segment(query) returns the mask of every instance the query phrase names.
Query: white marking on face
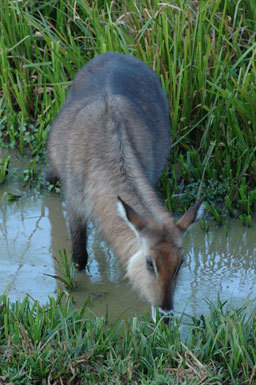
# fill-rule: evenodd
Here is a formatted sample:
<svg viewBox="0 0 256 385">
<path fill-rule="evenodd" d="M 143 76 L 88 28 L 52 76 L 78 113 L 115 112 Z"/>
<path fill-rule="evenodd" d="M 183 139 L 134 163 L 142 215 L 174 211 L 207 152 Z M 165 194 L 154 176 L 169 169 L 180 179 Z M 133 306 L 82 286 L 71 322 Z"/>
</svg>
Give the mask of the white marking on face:
<svg viewBox="0 0 256 385">
<path fill-rule="evenodd" d="M 139 250 L 134 254 L 132 256 L 128 261 L 127 266 L 127 270 L 128 276 L 132 276 L 132 268 L 135 263 L 139 260 L 141 255 L 143 252 L 143 250 L 139 249 L 141 250 Z"/>
<path fill-rule="evenodd" d="M 126 268 L 127 270 L 127 277 L 130 281 L 132 285 L 142 299 L 148 302 L 153 305 L 156 301 L 156 280 L 154 275 L 147 270 L 146 263 L 146 255 L 145 251 L 142 246 L 136 253 L 132 255 L 130 259 L 127 262 Z"/>
<path fill-rule="evenodd" d="M 152 305 L 151 308 L 153 322 L 156 323 L 156 307 Z"/>
</svg>

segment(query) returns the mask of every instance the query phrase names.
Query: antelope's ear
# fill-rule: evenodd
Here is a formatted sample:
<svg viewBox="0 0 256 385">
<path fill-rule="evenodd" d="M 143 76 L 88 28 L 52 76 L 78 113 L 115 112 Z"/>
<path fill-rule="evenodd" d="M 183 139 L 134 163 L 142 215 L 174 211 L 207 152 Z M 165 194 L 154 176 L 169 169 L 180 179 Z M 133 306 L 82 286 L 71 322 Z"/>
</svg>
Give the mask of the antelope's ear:
<svg viewBox="0 0 256 385">
<path fill-rule="evenodd" d="M 202 199 L 198 201 L 197 201 L 194 206 L 193 206 L 180 218 L 176 224 L 176 225 L 181 232 L 184 233 L 187 231 L 190 226 L 202 217 L 204 210 L 204 206 L 203 199 Z"/>
<path fill-rule="evenodd" d="M 139 237 L 139 233 L 145 226 L 146 225 L 144 221 L 138 213 L 130 206 L 126 203 L 118 196 L 117 208 L 118 212 L 121 217 L 134 232 L 135 233 L 137 237 Z"/>
</svg>

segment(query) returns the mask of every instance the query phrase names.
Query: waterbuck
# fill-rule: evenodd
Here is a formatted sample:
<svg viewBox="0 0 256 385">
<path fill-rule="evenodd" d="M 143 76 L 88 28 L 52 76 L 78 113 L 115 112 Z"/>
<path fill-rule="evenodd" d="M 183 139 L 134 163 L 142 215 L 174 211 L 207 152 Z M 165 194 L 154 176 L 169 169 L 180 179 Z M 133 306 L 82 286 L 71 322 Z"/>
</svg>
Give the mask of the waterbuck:
<svg viewBox="0 0 256 385">
<path fill-rule="evenodd" d="M 61 181 L 67 208 L 74 260 L 78 269 L 84 269 L 87 263 L 86 238 L 86 228 L 88 221 L 92 220 L 108 242 L 125 267 L 128 278 L 140 295 L 151 304 L 153 320 L 155 317 L 155 310 L 157 305 L 161 315 L 166 319 L 173 313 L 173 296 L 178 272 L 183 261 L 181 247 L 182 238 L 186 230 L 200 216 L 202 205 L 200 200 L 175 223 L 172 217 L 159 199 L 155 186 L 166 164 L 170 149 L 170 127 L 168 102 L 157 76 L 152 69 L 135 57 L 118 53 L 105 53 L 88 62 L 76 75 L 65 102 L 50 132 L 48 143 L 50 166 L 47 177 L 50 182 Z"/>
</svg>

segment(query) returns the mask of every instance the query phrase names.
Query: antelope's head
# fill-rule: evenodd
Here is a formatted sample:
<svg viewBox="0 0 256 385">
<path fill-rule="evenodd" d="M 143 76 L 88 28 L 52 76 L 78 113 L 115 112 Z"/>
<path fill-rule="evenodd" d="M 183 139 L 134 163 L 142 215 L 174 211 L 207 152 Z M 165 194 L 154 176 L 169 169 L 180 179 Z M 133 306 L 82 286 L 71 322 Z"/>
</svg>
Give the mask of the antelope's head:
<svg viewBox="0 0 256 385">
<path fill-rule="evenodd" d="M 192 224 L 200 218 L 203 213 L 203 200 L 197 201 L 175 224 L 171 216 L 166 223 L 160 223 L 151 219 L 147 219 L 138 213 L 125 202 L 118 198 L 118 210 L 120 215 L 135 234 L 139 244 L 139 251 L 132 255 L 127 264 L 127 274 L 129 279 L 142 298 L 146 299 L 151 304 L 152 310 L 152 317 L 155 322 L 156 318 L 156 307 L 158 307 L 160 314 L 168 324 L 171 315 L 173 317 L 173 300 L 174 292 L 180 268 L 183 262 L 182 247 L 182 239 L 185 233 Z"/>
</svg>

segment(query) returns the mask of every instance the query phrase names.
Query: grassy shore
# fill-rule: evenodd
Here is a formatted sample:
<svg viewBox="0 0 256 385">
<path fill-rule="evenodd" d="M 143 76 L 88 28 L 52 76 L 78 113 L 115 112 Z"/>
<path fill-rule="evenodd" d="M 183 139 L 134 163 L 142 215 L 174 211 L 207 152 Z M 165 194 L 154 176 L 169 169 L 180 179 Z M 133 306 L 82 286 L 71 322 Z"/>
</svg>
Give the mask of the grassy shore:
<svg viewBox="0 0 256 385">
<path fill-rule="evenodd" d="M 117 51 L 135 55 L 150 65 L 160 77 L 169 100 L 173 143 L 169 166 L 161 180 L 160 188 L 164 195 L 169 209 L 175 211 L 183 211 L 200 195 L 206 197 L 210 211 L 220 224 L 226 215 L 240 216 L 242 223 L 250 225 L 256 199 L 256 101 L 256 70 L 255 61 L 256 45 L 255 32 L 256 8 L 253 1 L 247 0 L 241 2 L 221 0 L 159 2 L 155 0 L 99 1 L 88 2 L 83 0 L 36 2 L 2 0 L 0 11 L 1 38 L 0 43 L 0 139 L 7 147 L 17 147 L 22 155 L 28 152 L 33 157 L 25 176 L 27 182 L 38 178 L 37 168 L 45 159 L 45 144 L 49 127 L 61 107 L 70 84 L 75 74 L 88 60 L 105 51 Z M 2 158 L 0 164 L 1 169 L 0 182 L 8 173 L 7 160 Z"/>
<path fill-rule="evenodd" d="M 49 305 L 42 307 L 36 302 L 31 303 L 27 297 L 22 303 L 11 303 L 4 297 L 0 297 L 0 384 L 107 384 L 180 385 L 213 384 L 217 385 L 244 384 L 251 385 L 255 384 L 256 374 L 256 339 L 255 330 L 256 326 L 255 309 L 246 317 L 246 308 L 232 309 L 219 302 L 216 308 L 209 303 L 210 315 L 192 319 L 190 324 L 184 324 L 181 319 L 174 320 L 168 327 L 162 322 L 153 325 L 147 315 L 140 319 L 118 320 L 111 326 L 106 318 L 96 318 L 90 313 L 85 316 L 87 304 L 78 310 L 73 310 L 71 296 L 63 303 L 60 296 L 57 300 L 50 298 Z"/>
</svg>

